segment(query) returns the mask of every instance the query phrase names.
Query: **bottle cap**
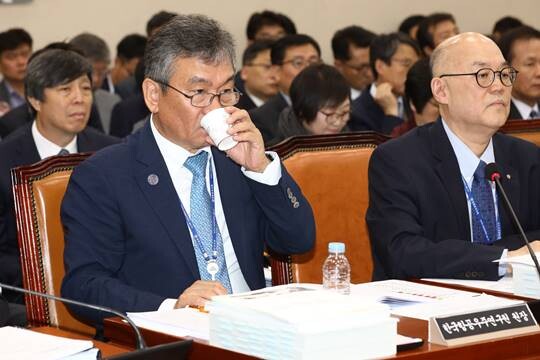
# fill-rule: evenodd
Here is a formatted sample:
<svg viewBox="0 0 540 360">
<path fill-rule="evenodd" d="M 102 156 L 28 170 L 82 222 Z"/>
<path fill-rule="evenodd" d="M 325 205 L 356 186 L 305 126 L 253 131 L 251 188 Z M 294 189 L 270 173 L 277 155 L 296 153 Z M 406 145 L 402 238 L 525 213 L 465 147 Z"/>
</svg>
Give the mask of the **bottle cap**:
<svg viewBox="0 0 540 360">
<path fill-rule="evenodd" d="M 340 242 L 330 242 L 328 245 L 328 251 L 334 253 L 344 253 L 345 251 L 345 244 Z"/>
</svg>

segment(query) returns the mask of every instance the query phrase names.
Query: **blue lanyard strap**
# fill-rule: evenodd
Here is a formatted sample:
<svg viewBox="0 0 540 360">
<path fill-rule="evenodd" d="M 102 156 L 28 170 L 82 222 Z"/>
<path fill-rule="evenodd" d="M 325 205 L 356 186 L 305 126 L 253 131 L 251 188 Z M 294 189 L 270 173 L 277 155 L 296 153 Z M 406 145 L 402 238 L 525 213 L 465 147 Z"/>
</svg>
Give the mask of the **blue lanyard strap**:
<svg viewBox="0 0 540 360">
<path fill-rule="evenodd" d="M 496 232 L 496 238 L 492 240 L 490 238 L 479 210 L 477 203 L 474 198 L 471 189 L 462 175 L 462 179 L 467 197 L 471 205 L 471 213 L 473 213 L 480 225 L 487 243 L 491 243 L 501 238 L 501 227 L 500 220 L 498 214 L 498 203 L 497 196 L 494 197 Z"/>
<path fill-rule="evenodd" d="M 212 253 L 210 258 L 202 243 L 199 235 L 190 217 L 186 211 L 181 201 L 180 200 L 180 204 L 186 220 L 186 222 L 192 234 L 196 244 L 203 256 L 206 262 L 217 259 L 217 222 L 215 214 L 215 204 L 214 181 L 213 168 L 212 164 L 212 160 L 213 159 L 209 158 L 209 172 L 210 194 L 211 202 L 212 224 Z"/>
</svg>

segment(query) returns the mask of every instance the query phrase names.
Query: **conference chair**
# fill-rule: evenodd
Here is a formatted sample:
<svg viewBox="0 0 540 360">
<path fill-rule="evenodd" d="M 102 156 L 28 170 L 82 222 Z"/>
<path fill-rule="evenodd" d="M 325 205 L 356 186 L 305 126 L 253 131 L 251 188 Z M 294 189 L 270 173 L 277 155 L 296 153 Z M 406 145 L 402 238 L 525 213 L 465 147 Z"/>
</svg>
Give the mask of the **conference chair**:
<svg viewBox="0 0 540 360">
<path fill-rule="evenodd" d="M 60 296 L 60 288 L 64 272 L 63 252 L 64 248 L 64 235 L 60 217 L 60 207 L 72 170 L 91 154 L 70 154 L 72 155 L 56 156 L 45 159 L 35 164 L 16 168 L 11 170 L 20 255 L 22 268 L 23 286 L 27 289 L 50 294 Z M 94 335 L 96 329 L 85 324 L 72 315 L 64 304 L 35 296 L 25 295 L 28 322 L 30 326 L 53 326 L 88 335 Z"/>
<path fill-rule="evenodd" d="M 533 120 L 511 120 L 507 121 L 505 125 L 499 130 L 506 134 L 520 138 L 536 144 L 538 146 L 540 146 L 540 119 Z"/>
<path fill-rule="evenodd" d="M 369 159 L 377 145 L 390 138 L 374 132 L 360 132 L 332 135 L 298 136 L 284 141 L 271 148 L 279 154 L 285 167 L 298 184 L 311 205 L 314 213 L 316 228 L 316 241 L 314 249 L 308 253 L 300 255 L 283 255 L 274 253 L 269 249 L 272 272 L 272 284 L 278 285 L 296 282 L 322 283 L 322 265 L 328 254 L 328 243 L 336 241 L 346 243 L 346 255 L 351 265 L 351 283 L 358 283 L 371 281 L 373 267 L 369 237 L 365 220 L 365 215 L 368 204 L 368 180 L 367 175 Z"/>
</svg>

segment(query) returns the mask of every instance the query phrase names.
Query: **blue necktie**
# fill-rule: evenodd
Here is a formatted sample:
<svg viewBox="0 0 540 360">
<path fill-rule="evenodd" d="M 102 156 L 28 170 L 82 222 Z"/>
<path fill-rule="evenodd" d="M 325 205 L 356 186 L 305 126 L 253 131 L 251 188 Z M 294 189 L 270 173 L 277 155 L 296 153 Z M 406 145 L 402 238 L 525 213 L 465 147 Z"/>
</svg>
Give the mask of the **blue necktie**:
<svg viewBox="0 0 540 360">
<path fill-rule="evenodd" d="M 202 246 L 209 256 L 212 256 L 212 222 L 215 215 L 212 213 L 210 196 L 206 187 L 206 166 L 208 158 L 208 152 L 202 151 L 196 155 L 188 157 L 184 165 L 193 175 L 190 198 L 190 218 L 199 236 Z M 217 238 L 216 240 L 217 262 L 219 266 L 219 270 L 216 275 L 216 279 L 226 288 L 229 293 L 232 293 L 226 262 L 224 254 L 223 244 L 219 230 L 216 225 Z M 211 276 L 207 270 L 207 263 L 199 247 L 193 238 L 193 242 L 200 275 L 202 280 L 211 280 Z"/>
<path fill-rule="evenodd" d="M 67 150 L 68 149 L 63 148 L 59 151 L 58 155 L 67 155 L 71 153 Z"/>
<path fill-rule="evenodd" d="M 538 112 L 533 109 L 533 111 L 532 109 L 529 115 L 529 119 L 535 119 L 539 118 L 539 116 Z"/>
<path fill-rule="evenodd" d="M 493 195 L 491 186 L 489 182 L 485 177 L 485 169 L 486 163 L 481 160 L 474 174 L 474 177 L 471 189 L 472 195 L 476 203 L 488 235 L 490 239 L 486 239 L 480 221 L 473 208 L 471 208 L 473 235 L 473 242 L 478 243 L 490 243 L 497 240 L 495 212 Z"/>
</svg>

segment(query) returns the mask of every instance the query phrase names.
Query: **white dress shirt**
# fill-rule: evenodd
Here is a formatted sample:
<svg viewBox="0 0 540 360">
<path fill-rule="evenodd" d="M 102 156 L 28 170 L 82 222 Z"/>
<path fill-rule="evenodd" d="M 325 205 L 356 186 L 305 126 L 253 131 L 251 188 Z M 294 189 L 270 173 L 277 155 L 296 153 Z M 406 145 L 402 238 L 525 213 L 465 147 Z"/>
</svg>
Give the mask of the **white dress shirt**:
<svg viewBox="0 0 540 360">
<path fill-rule="evenodd" d="M 259 107 L 264 104 L 264 101 L 258 97 L 254 95 L 246 88 L 244 90 L 247 96 L 252 100 L 256 107 Z"/>
<path fill-rule="evenodd" d="M 400 97 L 397 97 L 398 112 L 397 117 L 404 118 L 404 106 L 403 101 L 404 101 L 402 96 L 398 96 Z M 372 83 L 369 90 L 370 91 L 370 95 L 375 99 L 376 94 L 377 90 L 377 87 L 375 83 Z"/>
<path fill-rule="evenodd" d="M 351 97 L 351 101 L 357 100 L 356 99 L 360 96 L 362 92 L 361 91 L 351 87 L 351 91 L 350 95 Z"/>
<path fill-rule="evenodd" d="M 189 216 L 190 208 L 190 197 L 192 180 L 193 174 L 186 168 L 183 165 L 188 157 L 194 155 L 185 149 L 162 136 L 154 125 L 152 115 L 150 119 L 152 132 L 159 149 L 164 159 L 175 189 L 179 198 Z M 233 246 L 228 229 L 220 196 L 220 191 L 214 162 L 212 161 L 214 176 L 215 208 L 215 214 L 218 227 L 222 238 L 225 258 L 227 264 L 227 268 L 233 293 L 248 291 L 250 290 L 241 271 Z M 259 173 L 248 171 L 242 168 L 244 175 L 253 180 L 268 185 L 277 185 L 281 177 L 281 167 L 278 155 L 274 152 L 268 152 L 274 159 L 267 167 L 263 173 Z M 177 299 L 167 299 L 160 305 L 159 310 L 166 310 L 174 308 Z M 209 156 L 209 160 L 213 159 L 210 146 L 198 150 L 208 152 Z M 208 174 L 210 161 L 208 161 L 206 173 L 207 188 L 209 188 L 209 178 Z"/>
<path fill-rule="evenodd" d="M 532 110 L 536 111 L 537 114 L 540 114 L 538 103 L 537 103 L 532 107 L 525 103 L 525 102 L 515 99 L 517 98 L 512 97 L 512 101 L 521 115 L 522 119 L 526 120 L 531 118 L 529 116 Z"/>
<path fill-rule="evenodd" d="M 32 125 L 31 132 L 39 154 L 41 159 L 56 155 L 63 149 L 67 150 L 71 154 L 78 152 L 77 145 L 77 136 L 74 136 L 71 142 L 64 147 L 61 147 L 47 139 L 40 133 L 38 129 L 35 120 Z"/>
<path fill-rule="evenodd" d="M 467 184 L 471 189 L 475 171 L 481 160 L 487 164 L 495 162 L 493 146 L 493 141 L 491 138 L 487 147 L 479 159 L 473 152 L 448 126 L 442 118 L 443 126 L 451 144 L 457 159 L 461 174 Z M 494 201 L 494 206 L 496 219 L 499 219 L 498 213 L 496 188 L 494 183 L 490 183 Z M 473 241 L 472 226 L 471 205 L 470 201 L 467 201 L 468 205 L 469 221 L 471 236 L 471 242 Z M 506 265 L 499 265 L 499 276 L 504 276 L 506 272 Z M 501 255 L 501 260 L 506 258 L 507 252 L 506 248 Z"/>
</svg>

